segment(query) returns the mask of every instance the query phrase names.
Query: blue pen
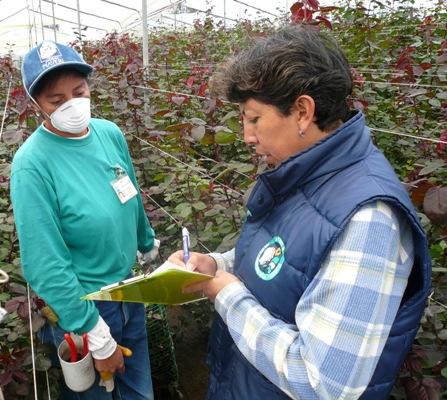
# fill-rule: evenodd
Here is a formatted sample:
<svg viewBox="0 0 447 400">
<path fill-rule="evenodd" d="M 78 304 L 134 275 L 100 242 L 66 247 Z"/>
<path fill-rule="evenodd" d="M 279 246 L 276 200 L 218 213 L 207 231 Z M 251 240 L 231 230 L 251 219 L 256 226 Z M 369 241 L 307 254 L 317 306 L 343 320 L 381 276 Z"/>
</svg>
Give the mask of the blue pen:
<svg viewBox="0 0 447 400">
<path fill-rule="evenodd" d="M 182 230 L 183 251 L 183 258 L 185 265 L 186 265 L 190 257 L 189 251 L 190 241 L 189 233 L 187 229 L 188 228 L 183 227 Z"/>
</svg>

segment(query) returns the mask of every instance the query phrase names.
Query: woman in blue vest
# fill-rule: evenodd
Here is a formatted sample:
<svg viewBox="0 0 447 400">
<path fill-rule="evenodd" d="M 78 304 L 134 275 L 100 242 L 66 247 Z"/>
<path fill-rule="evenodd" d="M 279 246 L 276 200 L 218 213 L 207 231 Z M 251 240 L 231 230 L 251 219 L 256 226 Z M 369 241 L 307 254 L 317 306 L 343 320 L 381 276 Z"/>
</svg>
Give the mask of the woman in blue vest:
<svg viewBox="0 0 447 400">
<path fill-rule="evenodd" d="M 431 270 L 426 239 L 410 199 L 384 156 L 373 144 L 362 113 L 348 109 L 348 100 L 352 87 L 350 68 L 339 46 L 323 33 L 301 27 L 290 27 L 257 42 L 254 46 L 226 63 L 213 79 L 216 91 L 230 101 L 239 103 L 245 142 L 273 168 L 259 176 L 247 204 L 247 216 L 235 249 L 223 254 L 191 254 L 189 267 L 215 276 L 211 281 L 190 287 L 190 291 L 201 291 L 215 303 L 216 315 L 211 334 L 208 360 L 211 372 L 207 398 L 212 400 L 275 399 L 387 399 L 398 374 L 400 366 L 414 339 L 429 291 Z M 182 251 L 171 255 L 171 261 L 182 264 Z"/>
</svg>

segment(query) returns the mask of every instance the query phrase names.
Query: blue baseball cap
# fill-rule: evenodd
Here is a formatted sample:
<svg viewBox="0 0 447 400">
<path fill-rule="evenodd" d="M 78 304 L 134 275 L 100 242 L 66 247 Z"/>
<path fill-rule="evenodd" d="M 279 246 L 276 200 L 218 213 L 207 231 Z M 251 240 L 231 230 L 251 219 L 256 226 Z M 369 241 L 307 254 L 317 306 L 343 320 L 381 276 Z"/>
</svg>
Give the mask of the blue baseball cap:
<svg viewBox="0 0 447 400">
<path fill-rule="evenodd" d="M 61 68 L 73 68 L 84 74 L 88 75 L 93 71 L 93 67 L 85 62 L 80 54 L 70 47 L 48 40 L 43 42 L 29 51 L 24 57 L 21 69 L 23 85 L 28 95 L 33 98 L 33 91 L 36 85 L 48 72 Z"/>
</svg>

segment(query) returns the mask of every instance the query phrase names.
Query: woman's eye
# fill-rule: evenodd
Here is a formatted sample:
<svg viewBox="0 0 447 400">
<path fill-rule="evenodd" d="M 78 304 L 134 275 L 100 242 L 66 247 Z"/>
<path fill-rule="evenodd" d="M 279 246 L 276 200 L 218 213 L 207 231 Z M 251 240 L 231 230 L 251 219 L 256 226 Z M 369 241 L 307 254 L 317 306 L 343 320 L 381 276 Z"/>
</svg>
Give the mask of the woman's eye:
<svg viewBox="0 0 447 400">
<path fill-rule="evenodd" d="M 254 117 L 256 118 L 249 119 L 249 122 L 253 124 L 255 124 L 259 119 L 259 117 Z"/>
</svg>

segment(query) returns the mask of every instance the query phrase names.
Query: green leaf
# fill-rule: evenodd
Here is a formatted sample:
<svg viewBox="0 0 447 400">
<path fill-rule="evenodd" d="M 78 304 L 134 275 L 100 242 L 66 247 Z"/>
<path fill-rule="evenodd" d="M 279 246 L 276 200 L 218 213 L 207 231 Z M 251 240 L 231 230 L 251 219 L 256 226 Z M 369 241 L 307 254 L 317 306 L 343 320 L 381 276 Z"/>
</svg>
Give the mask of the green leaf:
<svg viewBox="0 0 447 400">
<path fill-rule="evenodd" d="M 201 125 L 197 125 L 199 126 L 194 126 L 191 130 L 191 137 L 196 141 L 200 141 L 202 140 L 204 136 L 206 131 L 205 126 Z"/>
<path fill-rule="evenodd" d="M 241 124 L 239 119 L 235 118 L 231 118 L 227 120 L 227 126 L 234 132 L 240 132 L 241 130 Z"/>
<path fill-rule="evenodd" d="M 217 144 L 223 145 L 227 145 L 233 143 L 236 139 L 236 134 L 235 134 L 232 132 L 231 132 L 220 131 L 215 134 L 215 140 Z"/>
<path fill-rule="evenodd" d="M 201 211 L 205 209 L 206 209 L 206 204 L 204 202 L 200 201 L 199 202 L 195 202 L 194 201 L 193 206 L 196 210 Z"/>
<path fill-rule="evenodd" d="M 10 224 L 0 224 L 0 231 L 6 232 L 10 233 L 14 231 L 14 225 Z"/>
<path fill-rule="evenodd" d="M 227 120 L 235 118 L 239 118 L 240 114 L 240 112 L 233 110 L 229 112 L 220 120 L 223 122 L 227 121 Z"/>
<path fill-rule="evenodd" d="M 437 98 L 433 98 L 428 101 L 430 105 L 433 105 L 431 106 L 439 108 L 441 107 L 441 103 L 440 100 L 436 99 Z"/>
<path fill-rule="evenodd" d="M 190 118 L 189 121 L 194 125 L 198 125 L 202 126 L 206 125 L 206 122 L 203 120 L 199 118 L 193 117 L 194 118 Z"/>
<path fill-rule="evenodd" d="M 447 272 L 447 268 L 443 267 L 433 267 L 432 270 L 434 272 L 443 273 Z M 437 255 L 442 255 L 442 253 L 441 253 Z"/>
<path fill-rule="evenodd" d="M 426 163 L 424 168 L 423 168 L 419 171 L 419 175 L 422 176 L 427 175 L 431 173 L 444 166 L 445 166 L 445 162 L 441 159 L 434 159 L 436 160 L 432 160 Z"/>
</svg>

